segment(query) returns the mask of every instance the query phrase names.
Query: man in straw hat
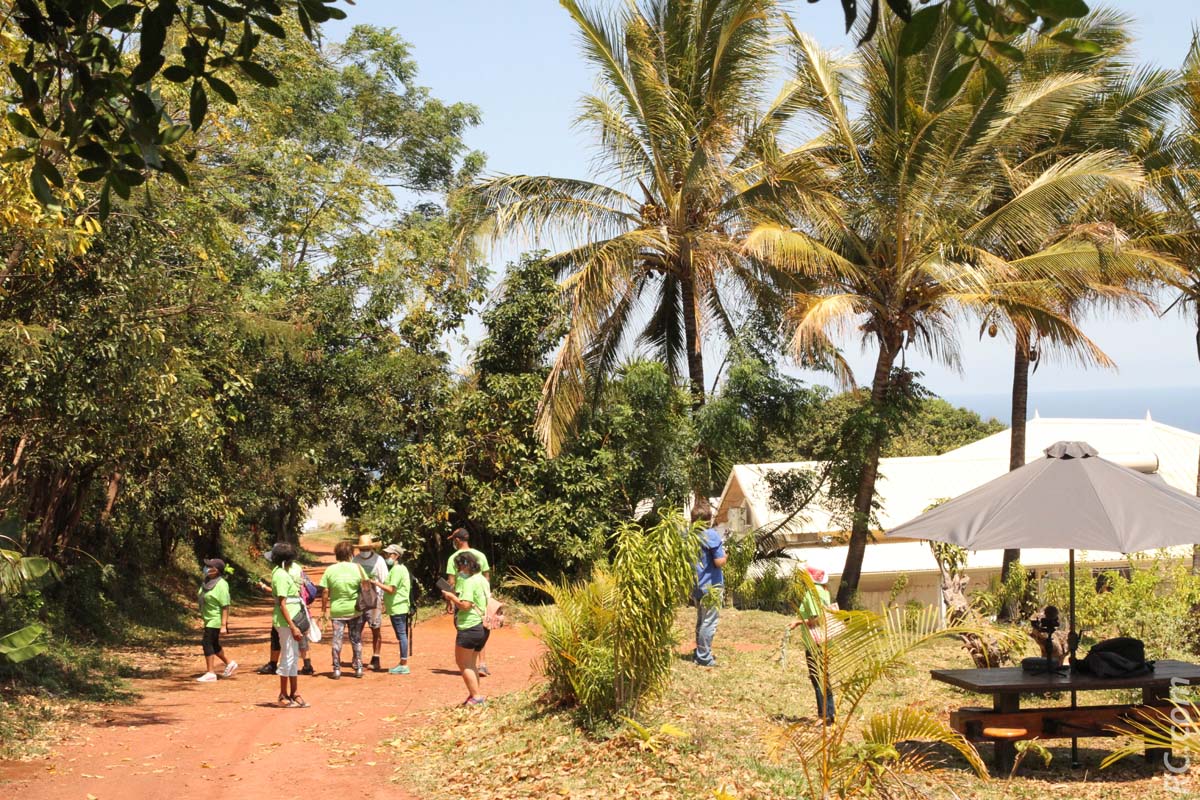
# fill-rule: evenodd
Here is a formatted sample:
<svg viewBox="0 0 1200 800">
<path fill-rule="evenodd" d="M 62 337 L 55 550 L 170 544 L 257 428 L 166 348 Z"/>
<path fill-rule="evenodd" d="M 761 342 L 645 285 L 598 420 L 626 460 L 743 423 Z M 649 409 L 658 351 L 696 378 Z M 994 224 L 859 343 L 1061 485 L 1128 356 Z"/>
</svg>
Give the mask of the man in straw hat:
<svg viewBox="0 0 1200 800">
<path fill-rule="evenodd" d="M 370 534 L 363 534 L 358 538 L 357 547 L 358 551 L 352 561 L 362 568 L 369 577 L 381 584 L 387 581 L 388 570 L 385 560 L 375 550 L 378 544 Z M 382 626 L 383 607 L 382 590 L 376 588 L 379 600 L 375 607 L 363 612 L 364 622 L 372 631 L 372 650 L 373 654 L 370 664 L 372 671 L 382 671 L 381 659 L 382 643 Z"/>
</svg>

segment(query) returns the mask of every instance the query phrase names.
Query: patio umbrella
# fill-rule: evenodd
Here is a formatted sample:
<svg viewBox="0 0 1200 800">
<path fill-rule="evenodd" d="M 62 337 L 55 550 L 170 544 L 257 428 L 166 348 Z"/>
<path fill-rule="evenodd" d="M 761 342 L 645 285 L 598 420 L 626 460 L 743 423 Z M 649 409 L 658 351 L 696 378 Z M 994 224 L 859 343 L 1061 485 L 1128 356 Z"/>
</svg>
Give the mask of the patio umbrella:
<svg viewBox="0 0 1200 800">
<path fill-rule="evenodd" d="M 1200 499 L 1174 489 L 1155 475 L 1142 474 L 1099 457 L 1098 452 L 1085 442 L 1059 442 L 1044 450 L 1046 457 L 1029 463 L 945 503 L 889 531 L 886 536 L 936 540 L 956 544 L 970 550 L 1036 548 L 1068 548 L 1073 573 L 1075 549 L 1101 550 L 1127 553 L 1200 542 Z M 1074 595 L 1072 590 L 1070 614 L 1071 633 L 1075 622 Z"/>
<path fill-rule="evenodd" d="M 1200 499 L 1176 490 L 1156 476 L 1143 474 L 1098 457 L 1098 452 L 1085 442 L 1059 442 L 1044 450 L 1046 457 L 1029 463 L 945 503 L 889 531 L 886 536 L 928 539 L 952 543 L 970 549 L 1064 548 L 1069 550 L 1069 641 L 1072 658 L 1075 654 L 1075 549 L 1089 549 L 1130 553 L 1200 541 Z"/>
</svg>

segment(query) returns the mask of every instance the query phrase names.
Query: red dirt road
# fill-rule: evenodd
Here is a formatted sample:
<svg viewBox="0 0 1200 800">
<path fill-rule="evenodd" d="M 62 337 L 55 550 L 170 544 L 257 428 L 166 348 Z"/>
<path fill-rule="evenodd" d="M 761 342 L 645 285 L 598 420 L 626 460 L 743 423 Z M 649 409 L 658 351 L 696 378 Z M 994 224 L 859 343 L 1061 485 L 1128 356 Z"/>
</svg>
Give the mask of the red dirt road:
<svg viewBox="0 0 1200 800">
<path fill-rule="evenodd" d="M 331 660 L 327 640 L 312 646 L 317 676 L 301 676 L 299 689 L 311 707 L 303 710 L 270 707 L 278 692 L 278 678 L 253 673 L 266 659 L 271 610 L 266 598 L 254 605 L 234 609 L 231 618 L 232 634 L 222 637 L 226 653 L 242 665 L 234 678 L 203 685 L 194 680 L 204 669 L 199 643 L 172 651 L 178 671 L 165 677 L 133 681 L 141 697 L 133 706 L 101 706 L 52 757 L 30 762 L 0 764 L 0 796 L 29 800 L 135 800 L 164 796 L 285 800 L 332 796 L 414 800 L 402 782 L 393 783 L 392 748 L 379 746 L 428 721 L 428 712 L 445 708 L 447 716 L 487 713 L 487 708 L 457 709 L 467 692 L 453 661 L 453 625 L 446 614 L 415 626 L 410 676 L 367 672 L 361 681 L 344 667 L 341 680 L 330 680 Z M 494 676 L 483 680 L 483 691 L 490 697 L 524 688 L 535 678 L 533 664 L 541 645 L 521 627 L 496 630 L 489 641 L 488 658 Z M 386 619 L 382 665 L 386 668 L 397 664 L 398 647 Z M 325 563 L 332 560 L 328 547 L 312 546 Z M 365 631 L 364 655 L 370 657 L 369 631 Z M 348 664 L 351 653 L 348 639 L 341 654 Z M 315 582 L 324 567 L 307 570 Z"/>
</svg>

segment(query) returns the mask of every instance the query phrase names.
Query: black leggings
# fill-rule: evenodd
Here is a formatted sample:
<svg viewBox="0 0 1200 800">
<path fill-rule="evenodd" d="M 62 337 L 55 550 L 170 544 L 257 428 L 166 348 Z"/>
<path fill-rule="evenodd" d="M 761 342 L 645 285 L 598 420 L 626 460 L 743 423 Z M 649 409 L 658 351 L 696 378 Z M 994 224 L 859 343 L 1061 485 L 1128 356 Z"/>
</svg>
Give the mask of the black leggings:
<svg viewBox="0 0 1200 800">
<path fill-rule="evenodd" d="M 219 639 L 220 632 L 220 628 L 213 628 L 205 627 L 202 642 L 203 654 L 207 657 L 218 655 L 223 652 Z"/>
</svg>

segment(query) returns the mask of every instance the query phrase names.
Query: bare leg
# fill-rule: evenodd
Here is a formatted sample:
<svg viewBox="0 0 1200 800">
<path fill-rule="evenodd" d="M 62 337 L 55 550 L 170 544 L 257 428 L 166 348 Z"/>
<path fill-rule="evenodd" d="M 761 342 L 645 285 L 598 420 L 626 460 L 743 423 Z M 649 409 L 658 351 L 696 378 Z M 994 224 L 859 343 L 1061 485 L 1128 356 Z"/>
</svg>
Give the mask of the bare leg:
<svg viewBox="0 0 1200 800">
<path fill-rule="evenodd" d="M 476 669 L 478 655 L 476 651 L 456 646 L 455 651 L 456 663 L 460 669 L 470 697 L 475 698 L 480 697 L 479 688 L 479 681 Z"/>
</svg>

